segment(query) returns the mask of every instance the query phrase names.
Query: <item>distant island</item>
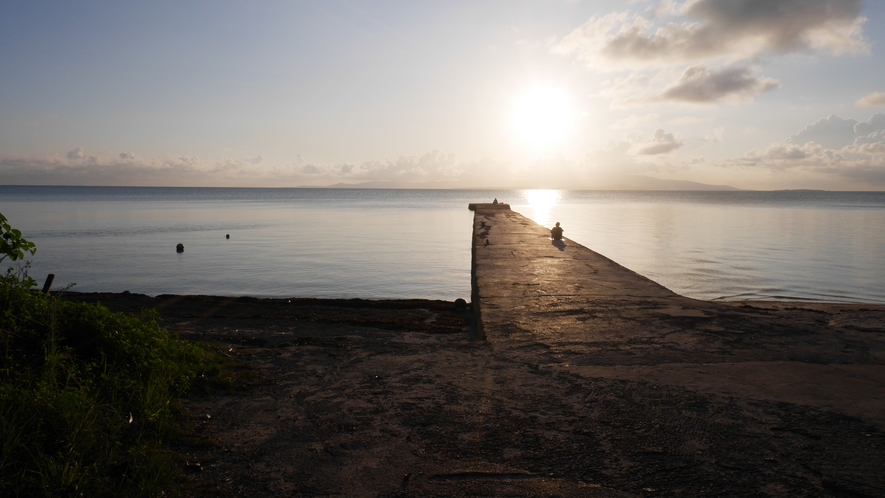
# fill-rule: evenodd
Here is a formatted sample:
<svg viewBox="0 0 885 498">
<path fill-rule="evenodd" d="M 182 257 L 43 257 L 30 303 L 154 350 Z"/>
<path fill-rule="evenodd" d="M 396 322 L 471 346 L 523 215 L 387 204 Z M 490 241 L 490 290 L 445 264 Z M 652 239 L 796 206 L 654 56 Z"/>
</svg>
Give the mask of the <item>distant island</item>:
<svg viewBox="0 0 885 498">
<path fill-rule="evenodd" d="M 774 190 L 774 192 L 827 192 L 827 190 L 819 189 L 781 189 L 777 190 Z"/>
</svg>

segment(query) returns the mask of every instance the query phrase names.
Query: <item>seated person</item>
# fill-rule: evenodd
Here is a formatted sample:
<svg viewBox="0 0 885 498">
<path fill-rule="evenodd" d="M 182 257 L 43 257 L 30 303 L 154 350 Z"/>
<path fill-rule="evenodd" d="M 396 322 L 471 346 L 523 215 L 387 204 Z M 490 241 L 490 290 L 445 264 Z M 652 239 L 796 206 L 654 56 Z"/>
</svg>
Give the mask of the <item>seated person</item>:
<svg viewBox="0 0 885 498">
<path fill-rule="evenodd" d="M 560 226 L 560 222 L 556 222 L 556 223 L 555 227 L 551 229 L 551 235 L 554 240 L 561 240 L 562 238 L 563 230 Z"/>
</svg>

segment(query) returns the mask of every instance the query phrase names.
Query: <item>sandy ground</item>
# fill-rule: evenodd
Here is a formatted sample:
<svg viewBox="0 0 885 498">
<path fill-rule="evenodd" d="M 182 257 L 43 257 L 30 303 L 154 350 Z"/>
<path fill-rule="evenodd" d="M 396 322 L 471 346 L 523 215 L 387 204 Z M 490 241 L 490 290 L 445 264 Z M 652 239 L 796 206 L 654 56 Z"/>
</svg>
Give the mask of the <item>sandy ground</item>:
<svg viewBox="0 0 885 498">
<path fill-rule="evenodd" d="M 185 449 L 190 493 L 204 496 L 885 496 L 885 306 L 748 303 L 718 304 L 699 314 L 680 305 L 643 315 L 648 334 L 559 341 L 512 325 L 487 341 L 469 340 L 469 313 L 440 301 L 261 300 L 242 298 L 76 294 L 72 298 L 101 302 L 113 309 L 133 311 L 143 307 L 158 308 L 167 326 L 187 337 L 213 342 L 231 355 L 254 364 L 270 381 L 235 396 L 193 397 L 186 400 L 197 432 L 213 444 Z M 621 324 L 635 309 L 595 310 L 594 314 Z M 580 313 L 553 309 L 568 321 L 581 318 Z"/>
</svg>

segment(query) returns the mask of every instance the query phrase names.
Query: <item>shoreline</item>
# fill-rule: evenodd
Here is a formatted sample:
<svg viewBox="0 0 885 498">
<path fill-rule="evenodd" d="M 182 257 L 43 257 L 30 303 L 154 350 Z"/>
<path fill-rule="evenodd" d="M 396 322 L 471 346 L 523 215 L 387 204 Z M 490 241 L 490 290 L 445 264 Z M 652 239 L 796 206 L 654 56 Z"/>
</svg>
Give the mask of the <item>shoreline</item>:
<svg viewBox="0 0 885 498">
<path fill-rule="evenodd" d="M 90 292 L 68 291 L 61 293 L 51 292 L 63 298 L 81 302 L 100 303 L 113 311 L 137 313 L 143 308 L 157 309 L 164 321 L 164 326 L 176 329 L 191 324 L 186 315 L 197 313 L 200 320 L 213 319 L 221 320 L 232 318 L 222 311 L 231 304 L 279 308 L 285 303 L 301 309 L 313 307 L 355 309 L 371 309 L 392 311 L 422 309 L 453 312 L 456 317 L 468 317 L 467 321 L 446 332 L 458 332 L 469 333 L 468 327 L 474 325 L 469 319 L 472 302 L 459 306 L 456 301 L 429 299 L 308 298 L 302 297 L 287 298 L 193 294 L 160 294 L 155 296 L 128 292 Z M 885 327 L 885 322 L 856 314 L 866 312 L 885 314 L 885 304 L 800 301 L 740 300 L 736 301 L 699 301 L 737 308 L 754 308 L 781 312 L 798 311 L 816 312 L 839 316 L 832 321 L 845 325 L 876 330 Z M 390 321 L 390 325 L 396 329 L 415 331 L 416 321 L 408 319 Z M 286 314 L 278 311 L 278 318 L 286 318 Z M 239 319 L 247 312 L 241 310 Z M 342 321 L 347 317 L 337 317 Z"/>
</svg>

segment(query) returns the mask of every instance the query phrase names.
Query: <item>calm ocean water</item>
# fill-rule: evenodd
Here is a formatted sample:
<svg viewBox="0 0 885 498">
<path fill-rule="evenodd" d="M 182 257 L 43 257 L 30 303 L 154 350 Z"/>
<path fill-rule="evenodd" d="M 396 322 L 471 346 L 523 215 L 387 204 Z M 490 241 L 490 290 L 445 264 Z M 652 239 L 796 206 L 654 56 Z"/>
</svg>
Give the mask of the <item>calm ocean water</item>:
<svg viewBox="0 0 885 498">
<path fill-rule="evenodd" d="M 47 273 L 56 273 L 56 287 L 76 283 L 73 290 L 264 296 L 468 299 L 472 215 L 466 204 L 497 199 L 547 227 L 560 220 L 568 237 L 684 295 L 705 299 L 778 299 L 885 303 L 885 193 L 805 192 L 647 192 L 271 189 L 48 187 L 0 186 L 0 211 L 38 247 L 30 273 L 41 283 Z M 177 243 L 186 245 L 183 254 L 174 252 Z"/>
</svg>

